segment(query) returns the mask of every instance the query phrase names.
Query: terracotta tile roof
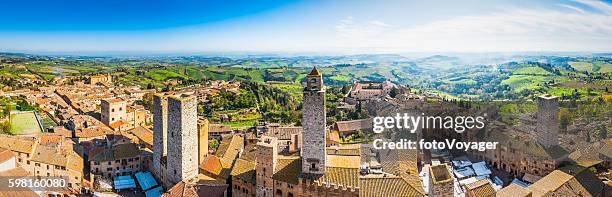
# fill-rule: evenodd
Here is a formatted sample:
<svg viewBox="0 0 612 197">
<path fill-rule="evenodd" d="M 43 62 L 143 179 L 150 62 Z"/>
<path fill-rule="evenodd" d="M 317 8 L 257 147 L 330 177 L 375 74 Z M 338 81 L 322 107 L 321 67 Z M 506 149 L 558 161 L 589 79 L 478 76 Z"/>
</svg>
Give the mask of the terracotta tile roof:
<svg viewBox="0 0 612 197">
<path fill-rule="evenodd" d="M 495 190 L 488 179 L 483 179 L 476 182 L 466 185 L 466 190 L 471 192 L 477 197 L 494 197 L 495 195 Z"/>
<path fill-rule="evenodd" d="M 187 183 L 184 181 L 178 183 L 169 189 L 166 193 L 162 194 L 162 197 L 191 197 L 208 196 L 215 197 L 220 196 L 218 197 L 222 197 L 227 188 L 227 184 L 220 182 L 213 182 L 203 181 L 205 182 L 195 180 L 199 182 L 189 182 Z"/>
<path fill-rule="evenodd" d="M 0 186 L 0 188 L 4 190 L 0 193 L 0 197 L 39 197 L 36 193 L 31 190 L 27 189 L 23 190 L 9 190 L 2 187 L 4 186 Z M 23 169 L 24 168 L 19 167 L 4 171 L 0 171 L 0 177 L 25 177 L 30 175 Z"/>
<path fill-rule="evenodd" d="M 417 154 L 418 154 L 416 150 L 396 150 L 384 149 L 379 151 L 380 158 L 380 162 L 385 172 L 401 177 L 403 179 L 412 186 L 415 190 L 419 191 L 424 194 L 422 183 L 418 175 L 417 164 Z"/>
<path fill-rule="evenodd" d="M 503 188 L 496 193 L 496 196 L 499 197 L 531 197 L 531 191 L 516 184 L 511 184 L 508 186 Z"/>
<path fill-rule="evenodd" d="M 315 66 L 308 75 L 311 76 L 321 76 L 321 74 L 317 68 Z"/>
<path fill-rule="evenodd" d="M 126 158 L 133 158 L 138 156 L 141 152 L 139 148 L 135 144 L 131 143 L 126 143 L 122 144 L 118 144 L 113 146 L 109 148 L 104 147 L 101 151 L 93 151 L 93 153 L 90 153 L 90 160 L 93 161 L 97 161 L 101 162 L 106 161 L 113 161 Z"/>
<path fill-rule="evenodd" d="M 585 167 L 590 167 L 598 164 L 612 157 L 612 145 L 608 144 L 604 141 L 601 141 L 590 144 L 586 147 L 582 149 L 577 150 L 571 153 L 568 157 L 578 164 Z"/>
<path fill-rule="evenodd" d="M 40 137 L 40 143 L 41 145 L 50 144 L 58 144 L 62 143 L 65 138 L 65 136 L 60 134 L 52 134 L 47 133 L 39 135 Z"/>
<path fill-rule="evenodd" d="M 346 168 L 330 167 L 326 167 L 324 176 L 321 177 L 316 180 L 315 179 L 315 183 L 323 185 L 327 183 L 335 185 L 341 185 L 348 188 L 355 188 L 359 187 L 359 168 Z"/>
<path fill-rule="evenodd" d="M 123 100 L 119 98 L 112 98 L 110 99 L 105 99 L 101 100 L 109 103 L 114 103 L 123 102 Z"/>
<path fill-rule="evenodd" d="M 298 178 L 301 173 L 301 166 L 302 168 L 301 159 L 298 157 L 284 157 L 278 159 L 276 167 L 276 171 L 273 176 L 272 178 L 275 180 L 284 182 L 296 185 L 298 184 Z"/>
<path fill-rule="evenodd" d="M 79 155 L 75 152 L 72 152 L 67 155 L 68 161 L 67 168 L 76 172 L 82 173 L 84 168 L 84 159 Z"/>
<path fill-rule="evenodd" d="M 75 131 L 75 137 L 80 138 L 86 138 L 101 137 L 109 133 L 113 133 L 111 132 L 113 131 L 105 127 L 101 127 L 95 126 L 94 127 L 90 127 L 82 129 L 79 129 Z"/>
<path fill-rule="evenodd" d="M 329 132 L 328 135 L 329 140 L 333 142 L 340 142 L 340 140 L 339 133 L 337 132 Z"/>
<path fill-rule="evenodd" d="M 110 124 L 109 127 L 114 128 L 112 129 L 118 128 L 125 124 L 127 124 L 125 121 L 121 120 L 117 121 L 116 121 Z"/>
<path fill-rule="evenodd" d="M 48 146 L 38 146 L 35 152 L 32 157 L 31 161 L 61 166 L 67 166 L 68 162 L 67 154 L 62 153 L 60 149 L 58 147 Z"/>
<path fill-rule="evenodd" d="M 256 143 L 249 143 L 245 146 L 244 150 L 240 156 L 241 159 L 248 161 L 255 162 L 256 156 Z"/>
<path fill-rule="evenodd" d="M 214 155 L 208 155 L 210 156 L 206 157 L 201 168 L 206 171 L 215 175 L 217 175 L 221 174 L 222 169 L 223 169 L 220 158 Z"/>
<path fill-rule="evenodd" d="M 244 147 L 244 140 L 243 136 L 239 135 L 234 135 L 231 139 L 226 149 L 223 154 L 222 159 L 228 161 L 232 161 L 236 159 L 239 155 L 238 155 L 242 150 Z"/>
<path fill-rule="evenodd" d="M 326 162 L 325 166 L 327 167 L 346 168 L 359 168 L 360 166 L 360 156 L 351 156 L 331 155 L 327 155 L 326 160 Z"/>
<path fill-rule="evenodd" d="M 341 121 L 334 123 L 334 127 L 337 131 L 342 132 L 349 132 L 363 130 L 367 130 L 372 129 L 373 125 L 373 121 L 372 117 L 367 119 L 354 120 L 346 121 Z"/>
<path fill-rule="evenodd" d="M 327 147 L 327 154 L 330 155 L 335 155 L 354 156 L 359 156 L 360 154 L 360 144 L 351 144 L 349 145 L 342 145 L 334 147 Z"/>
<path fill-rule="evenodd" d="M 579 166 L 567 166 L 552 172 L 538 181 L 528 187 L 533 193 L 534 196 L 542 196 L 546 195 L 561 196 L 572 196 L 583 195 L 598 196 L 605 191 L 605 184 L 600 180 L 590 171 L 586 168 Z"/>
<path fill-rule="evenodd" d="M 148 144 L 152 145 L 153 143 L 153 132 L 150 130 L 141 126 L 139 126 L 129 131 L 128 132 L 132 134 L 141 140 Z"/>
<path fill-rule="evenodd" d="M 489 132 L 488 135 L 484 136 L 485 139 L 482 141 L 493 141 L 500 142 L 500 144 L 507 147 L 511 147 L 519 150 L 527 154 L 534 156 L 542 157 L 552 159 L 556 159 L 561 158 L 569 154 L 567 150 L 560 146 L 554 146 L 549 148 L 545 148 L 539 144 L 533 139 L 524 139 L 511 137 L 503 132 Z"/>
<path fill-rule="evenodd" d="M 166 193 L 162 194 L 162 197 L 197 197 L 197 193 L 192 189 L 188 187 L 186 187 L 186 183 L 184 182 L 179 182 L 167 191 Z"/>
<path fill-rule="evenodd" d="M 253 162 L 247 161 L 242 159 L 238 159 L 235 164 L 231 172 L 231 176 L 236 177 L 248 183 L 255 184 L 255 172 L 256 164 Z"/>
<path fill-rule="evenodd" d="M 57 126 L 53 128 L 53 133 L 55 134 L 62 135 L 66 137 L 71 138 L 72 136 L 72 131 L 69 130 L 62 126 Z"/>
<path fill-rule="evenodd" d="M 31 154 L 37 144 L 37 142 L 35 138 L 31 137 L 25 137 L 11 136 L 3 134 L 0 134 L 0 144 L 0 148 L 4 148 L 15 152 L 26 153 Z"/>
<path fill-rule="evenodd" d="M 0 148 L 0 163 L 3 163 L 9 160 L 10 159 L 15 157 L 15 156 L 12 151 L 8 150 L 9 149 Z"/>
<path fill-rule="evenodd" d="M 209 132 L 222 132 L 227 133 L 231 132 L 231 127 L 229 126 L 224 125 L 220 124 L 209 124 Z"/>
<path fill-rule="evenodd" d="M 415 189 L 403 179 L 399 177 L 384 177 L 379 178 L 359 178 L 360 186 L 360 197 L 377 197 L 394 196 L 407 197 L 420 196 L 424 196 L 422 193 Z"/>
<path fill-rule="evenodd" d="M 280 140 L 290 140 L 292 135 L 301 133 L 303 129 L 302 127 L 292 127 L 288 126 L 284 127 L 276 126 L 268 126 L 267 129 L 268 130 L 265 134 L 266 136 L 275 137 Z"/>
</svg>

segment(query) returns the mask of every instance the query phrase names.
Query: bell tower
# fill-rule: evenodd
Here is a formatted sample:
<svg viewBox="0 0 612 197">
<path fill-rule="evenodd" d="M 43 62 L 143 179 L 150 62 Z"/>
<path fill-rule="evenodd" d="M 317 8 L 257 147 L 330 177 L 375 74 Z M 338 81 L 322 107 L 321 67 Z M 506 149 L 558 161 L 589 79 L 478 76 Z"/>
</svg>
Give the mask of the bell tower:
<svg viewBox="0 0 612 197">
<path fill-rule="evenodd" d="M 302 140 L 302 148 L 301 152 L 302 162 L 302 174 L 313 176 L 324 176 L 326 159 L 326 122 L 325 99 L 325 90 L 323 84 L 322 75 L 316 67 L 306 76 L 306 86 L 303 92 L 303 118 L 302 123 L 303 127 Z"/>
</svg>

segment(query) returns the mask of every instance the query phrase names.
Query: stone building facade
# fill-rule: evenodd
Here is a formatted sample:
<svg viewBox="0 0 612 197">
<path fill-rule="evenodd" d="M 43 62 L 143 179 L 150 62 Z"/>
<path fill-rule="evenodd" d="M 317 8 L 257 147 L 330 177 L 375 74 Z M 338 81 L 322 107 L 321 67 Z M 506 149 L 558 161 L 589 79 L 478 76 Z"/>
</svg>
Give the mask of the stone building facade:
<svg viewBox="0 0 612 197">
<path fill-rule="evenodd" d="M 355 82 L 352 89 L 349 93 L 347 98 L 349 102 L 353 101 L 363 101 L 380 96 L 386 95 L 390 93 L 392 89 L 398 87 L 389 81 L 381 82 Z"/>
<path fill-rule="evenodd" d="M 326 153 L 325 144 L 327 134 L 326 129 L 325 93 L 321 72 L 314 68 L 306 78 L 307 82 L 303 94 L 303 118 L 302 122 L 303 126 L 301 158 L 302 160 L 302 173 L 318 176 L 325 174 Z"/>
<path fill-rule="evenodd" d="M 111 147 L 103 147 L 98 150 L 90 151 L 90 156 L 89 163 L 93 174 L 99 175 L 105 177 L 112 178 L 116 176 L 127 175 L 132 175 L 147 168 L 145 161 L 146 154 L 141 154 L 141 152 L 137 145 L 132 143 L 124 143 L 110 146 Z"/>
<path fill-rule="evenodd" d="M 536 138 L 539 143 L 546 148 L 547 148 L 559 145 L 558 136 L 558 114 L 559 110 L 558 105 L 558 97 L 549 95 L 538 96 L 538 104 L 537 121 L 538 123 L 536 127 Z"/>
<path fill-rule="evenodd" d="M 87 81 L 89 84 L 106 83 L 112 83 L 112 76 L 109 74 L 105 74 L 107 75 L 95 75 L 89 76 Z"/>
<path fill-rule="evenodd" d="M 277 139 L 274 137 L 262 136 L 260 140 L 257 144 L 256 171 L 256 197 L 270 197 L 274 195 L 273 191 L 274 185 L 273 175 L 274 175 L 278 159 L 277 143 Z"/>
<path fill-rule="evenodd" d="M 101 121 L 108 126 L 118 121 L 126 121 L 127 119 L 126 106 L 126 102 L 120 99 L 112 98 L 114 99 L 106 99 L 101 101 Z"/>
</svg>

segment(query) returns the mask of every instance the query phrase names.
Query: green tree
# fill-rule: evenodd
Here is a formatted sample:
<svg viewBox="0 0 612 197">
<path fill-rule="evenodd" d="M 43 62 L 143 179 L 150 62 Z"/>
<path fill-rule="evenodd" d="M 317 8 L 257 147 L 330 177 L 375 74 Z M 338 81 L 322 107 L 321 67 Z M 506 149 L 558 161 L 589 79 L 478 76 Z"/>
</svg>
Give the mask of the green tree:
<svg viewBox="0 0 612 197">
<path fill-rule="evenodd" d="M 559 111 L 559 126 L 562 131 L 567 132 L 567 127 L 571 124 L 572 120 L 572 116 L 570 111 L 566 108 L 561 108 Z"/>
<path fill-rule="evenodd" d="M 393 98 L 394 98 L 398 95 L 399 91 L 396 87 L 393 87 L 390 92 L 389 95 Z"/>
<path fill-rule="evenodd" d="M 214 139 L 210 141 L 209 145 L 209 149 L 211 149 L 216 150 L 219 146 L 219 141 L 215 139 Z"/>
<path fill-rule="evenodd" d="M 603 139 L 607 139 L 608 133 L 606 126 L 602 125 L 600 125 L 600 127 L 598 131 L 598 137 L 603 140 Z"/>
</svg>

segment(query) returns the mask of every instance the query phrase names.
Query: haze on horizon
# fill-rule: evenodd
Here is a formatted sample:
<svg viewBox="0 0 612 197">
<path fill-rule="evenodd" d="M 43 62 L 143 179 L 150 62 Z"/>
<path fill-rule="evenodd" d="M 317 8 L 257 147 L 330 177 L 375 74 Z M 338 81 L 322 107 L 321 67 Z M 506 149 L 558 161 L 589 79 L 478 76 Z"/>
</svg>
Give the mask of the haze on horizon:
<svg viewBox="0 0 612 197">
<path fill-rule="evenodd" d="M 80 53 L 92 52 L 143 53 L 243 52 L 248 53 L 373 53 L 434 52 L 536 52 L 540 51 L 553 52 L 563 51 L 612 52 L 612 3 L 605 1 L 575 0 L 511 1 L 435 1 L 431 2 L 415 1 L 268 1 L 231 1 L 226 3 L 191 0 L 172 2 L 160 0 L 147 1 L 141 0 L 132 1 L 104 0 L 81 1 L 77 0 L 45 1 L 26 0 L 2 3 L 6 9 L 0 13 L 0 51 L 15 52 Z"/>
</svg>

